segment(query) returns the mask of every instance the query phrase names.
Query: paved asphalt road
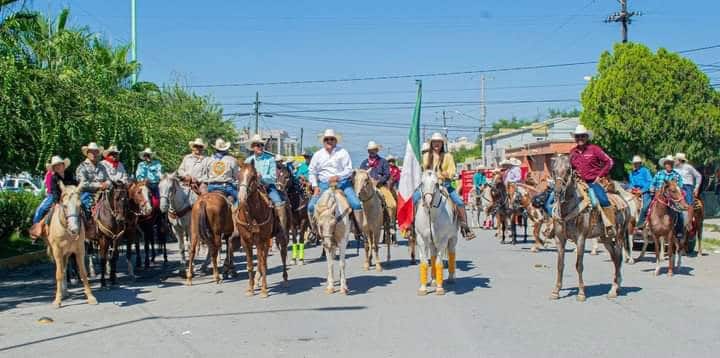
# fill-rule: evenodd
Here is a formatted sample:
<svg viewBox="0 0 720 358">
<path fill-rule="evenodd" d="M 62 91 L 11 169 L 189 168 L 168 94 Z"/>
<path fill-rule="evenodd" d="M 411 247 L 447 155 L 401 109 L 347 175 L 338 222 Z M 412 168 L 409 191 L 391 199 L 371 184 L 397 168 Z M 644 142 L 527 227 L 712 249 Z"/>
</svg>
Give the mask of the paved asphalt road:
<svg viewBox="0 0 720 358">
<path fill-rule="evenodd" d="M 0 357 L 86 357 L 98 354 L 104 357 L 179 357 L 183 356 L 246 357 L 538 357 L 593 356 L 716 357 L 720 347 L 720 255 L 684 259 L 680 275 L 653 277 L 653 263 L 646 261 L 624 266 L 625 280 L 621 296 L 613 301 L 606 298 L 612 268 L 605 253 L 586 257 L 587 302 L 575 301 L 576 278 L 573 252 L 566 257 L 565 288 L 559 301 L 548 300 L 554 280 L 556 254 L 552 248 L 537 254 L 529 253 L 529 244 L 500 245 L 485 231 L 475 241 L 459 243 L 458 279 L 445 296 L 416 297 L 418 266 L 409 266 L 405 243 L 393 248 L 394 257 L 383 272 L 363 272 L 362 261 L 352 249 L 348 267 L 350 296 L 324 294 L 325 262 L 316 259 L 304 266 L 290 268 L 290 288 L 280 286 L 279 255 L 271 256 L 270 298 L 245 297 L 244 263 L 237 266 L 244 274 L 216 286 L 208 275 L 197 278 L 193 287 L 188 287 L 167 268 L 155 267 L 133 283 L 123 276 L 118 287 L 102 291 L 94 281 L 94 291 L 101 304 L 94 306 L 86 305 L 78 288 L 71 289 L 72 296 L 59 311 L 51 307 L 53 270 L 49 263 L 2 274 L 0 281 Z M 306 251 L 307 258 L 319 258 L 318 247 Z M 54 319 L 54 323 L 42 324 L 37 321 L 43 315 Z"/>
</svg>

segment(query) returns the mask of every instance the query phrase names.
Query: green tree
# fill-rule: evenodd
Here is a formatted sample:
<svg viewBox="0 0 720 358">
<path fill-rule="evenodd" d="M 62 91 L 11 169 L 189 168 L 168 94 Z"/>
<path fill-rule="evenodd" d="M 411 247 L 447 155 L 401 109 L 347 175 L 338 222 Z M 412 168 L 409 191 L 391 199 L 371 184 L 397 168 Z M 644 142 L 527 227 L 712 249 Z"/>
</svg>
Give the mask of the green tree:
<svg viewBox="0 0 720 358">
<path fill-rule="evenodd" d="M 500 133 L 501 129 L 517 129 L 533 124 L 539 121 L 536 119 L 519 119 L 514 116 L 509 119 L 502 118 L 496 121 L 492 125 L 492 129 L 485 134 L 488 136 L 494 135 Z"/>
<path fill-rule="evenodd" d="M 655 54 L 642 44 L 629 43 L 615 45 L 613 52 L 605 52 L 601 55 L 598 67 L 598 75 L 592 79 L 582 94 L 583 110 L 580 121 L 596 134 L 595 141 L 605 147 L 608 153 L 620 163 L 627 161 L 636 153 L 654 159 L 680 151 L 686 152 L 691 161 L 700 164 L 718 159 L 720 143 L 720 96 L 711 87 L 707 76 L 691 61 L 661 48 Z M 623 166 L 616 164 L 614 174 L 620 177 Z"/>
</svg>

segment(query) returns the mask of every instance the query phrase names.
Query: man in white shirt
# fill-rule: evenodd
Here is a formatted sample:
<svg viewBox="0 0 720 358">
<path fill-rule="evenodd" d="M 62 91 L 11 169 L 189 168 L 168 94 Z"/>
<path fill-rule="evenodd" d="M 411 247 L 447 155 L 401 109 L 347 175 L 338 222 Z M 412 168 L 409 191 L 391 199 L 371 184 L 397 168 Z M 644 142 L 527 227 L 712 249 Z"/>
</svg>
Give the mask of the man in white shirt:
<svg viewBox="0 0 720 358">
<path fill-rule="evenodd" d="M 332 129 L 326 129 L 322 137 L 323 147 L 313 155 L 309 167 L 309 179 L 314 191 L 313 195 L 308 205 L 308 211 L 311 217 L 321 193 L 328 189 L 331 184 L 335 184 L 337 188 L 343 191 L 351 208 L 353 209 L 356 219 L 360 218 L 362 213 L 362 208 L 361 203 L 353 188 L 352 181 L 352 174 L 353 172 L 351 159 L 348 152 L 343 148 L 337 145 L 338 141 L 338 137 Z"/>
<path fill-rule="evenodd" d="M 685 153 L 677 153 L 675 157 L 675 170 L 679 173 L 682 178 L 683 185 L 682 189 L 685 195 L 686 202 L 692 206 L 694 203 L 694 197 L 699 196 L 699 194 L 702 178 L 701 174 L 691 165 L 687 163 L 687 161 Z"/>
<path fill-rule="evenodd" d="M 520 167 L 521 163 L 518 159 L 514 158 L 506 161 L 501 162 L 501 166 L 508 168 L 504 176 L 504 183 L 506 186 L 510 183 L 519 183 L 522 179 L 521 171 Z"/>
</svg>

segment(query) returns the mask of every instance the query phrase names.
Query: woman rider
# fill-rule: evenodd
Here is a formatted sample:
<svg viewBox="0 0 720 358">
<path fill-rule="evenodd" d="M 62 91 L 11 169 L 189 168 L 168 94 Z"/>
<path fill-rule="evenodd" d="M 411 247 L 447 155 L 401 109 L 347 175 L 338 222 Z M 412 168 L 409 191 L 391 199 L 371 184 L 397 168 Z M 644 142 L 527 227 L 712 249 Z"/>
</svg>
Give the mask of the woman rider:
<svg viewBox="0 0 720 358">
<path fill-rule="evenodd" d="M 428 153 L 423 154 L 423 170 L 433 170 L 447 190 L 451 199 L 457 207 L 459 223 L 463 237 L 467 240 L 471 240 L 475 238 L 474 233 L 469 228 L 467 224 L 464 202 L 451 183 L 456 173 L 456 167 L 453 155 L 445 151 L 445 139 L 443 135 L 439 133 L 434 133 L 429 140 L 430 148 Z"/>
</svg>

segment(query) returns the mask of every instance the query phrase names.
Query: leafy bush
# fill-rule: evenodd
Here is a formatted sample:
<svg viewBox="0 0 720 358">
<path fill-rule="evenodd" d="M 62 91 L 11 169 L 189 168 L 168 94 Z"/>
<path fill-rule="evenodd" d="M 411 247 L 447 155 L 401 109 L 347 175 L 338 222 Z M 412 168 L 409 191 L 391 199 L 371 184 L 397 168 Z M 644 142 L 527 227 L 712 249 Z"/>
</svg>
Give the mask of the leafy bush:
<svg viewBox="0 0 720 358">
<path fill-rule="evenodd" d="M 25 233 L 32 223 L 32 217 L 36 208 L 43 198 L 34 194 L 25 192 L 0 192 L 0 244 L 7 240 L 17 231 L 21 233 Z"/>
</svg>

